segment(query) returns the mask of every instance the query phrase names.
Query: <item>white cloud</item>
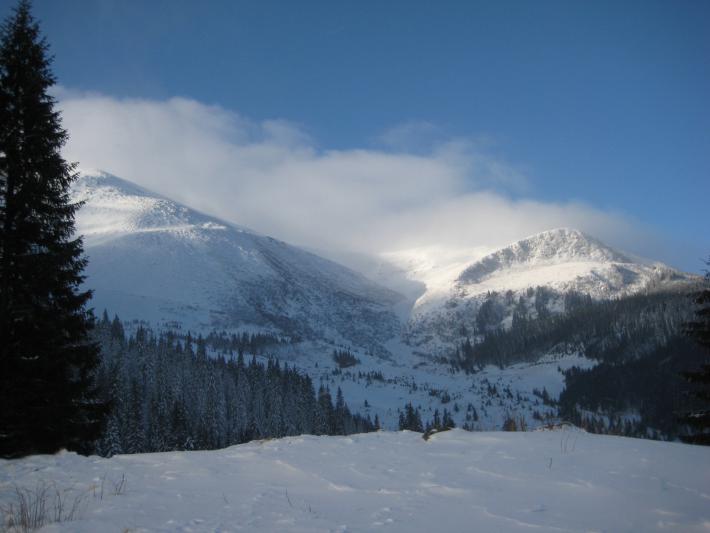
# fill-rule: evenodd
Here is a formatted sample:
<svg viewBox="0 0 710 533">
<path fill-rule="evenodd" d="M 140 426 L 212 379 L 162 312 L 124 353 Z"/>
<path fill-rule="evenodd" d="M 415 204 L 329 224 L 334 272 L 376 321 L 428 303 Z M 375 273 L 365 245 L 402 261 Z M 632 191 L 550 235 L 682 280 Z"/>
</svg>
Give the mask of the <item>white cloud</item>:
<svg viewBox="0 0 710 533">
<path fill-rule="evenodd" d="M 182 98 L 159 101 L 116 98 L 58 90 L 64 124 L 71 134 L 64 155 L 86 167 L 100 168 L 206 212 L 293 243 L 320 249 L 346 249 L 364 252 L 380 252 L 409 247 L 433 245 L 459 247 L 497 246 L 552 227 L 568 226 L 582 229 L 610 243 L 643 254 L 649 236 L 627 217 L 580 204 L 511 199 L 500 190 L 520 190 L 529 185 L 523 173 L 480 149 L 475 142 L 459 139 L 445 140 L 433 125 L 414 123 L 387 132 L 381 139 L 388 147 L 380 149 L 320 150 L 301 127 L 282 120 L 253 122 L 231 111 Z M 406 145 L 422 134 L 435 136 L 426 149 L 410 150 Z"/>
</svg>

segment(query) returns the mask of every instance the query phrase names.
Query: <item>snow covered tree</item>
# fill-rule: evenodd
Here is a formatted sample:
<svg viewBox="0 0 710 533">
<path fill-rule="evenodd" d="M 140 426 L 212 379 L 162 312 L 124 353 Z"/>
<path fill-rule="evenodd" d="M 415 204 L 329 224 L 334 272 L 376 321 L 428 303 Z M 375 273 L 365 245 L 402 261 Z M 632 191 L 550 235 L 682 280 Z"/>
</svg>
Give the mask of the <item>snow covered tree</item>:
<svg viewBox="0 0 710 533">
<path fill-rule="evenodd" d="M 317 396 L 310 377 L 271 358 L 264 365 L 253 356 L 247 367 L 242 352 L 236 357 L 211 357 L 206 354 L 216 350 L 221 338 L 213 333 L 205 339 L 194 341 L 191 336 L 181 339 L 173 332 L 156 333 L 140 326 L 129 339 L 115 336 L 116 330 L 125 331 L 119 320 L 110 321 L 105 317 L 98 321 L 92 335 L 101 342 L 101 362 L 96 374 L 102 394 L 111 399 L 109 420 L 103 435 L 95 442 L 94 451 L 99 454 L 132 453 L 218 448 L 259 438 L 270 438 L 308 433 L 325 434 L 348 434 L 375 430 L 371 420 L 350 412 L 342 392 L 338 392 L 335 407 L 328 389 L 322 386 Z"/>
<path fill-rule="evenodd" d="M 91 294 L 81 289 L 85 264 L 81 239 L 74 236 L 74 215 L 79 206 L 70 200 L 70 186 L 76 177 L 74 166 L 65 162 L 60 153 L 68 134 L 62 129 L 54 98 L 47 92 L 56 81 L 50 69 L 48 46 L 31 14 L 29 1 L 21 0 L 0 31 L 0 456 L 10 457 L 33 453 L 52 452 L 64 447 L 81 451 L 100 434 L 104 408 L 97 402 L 93 382 L 93 371 L 98 361 L 98 347 L 87 339 L 93 316 L 84 308 Z"/>
</svg>

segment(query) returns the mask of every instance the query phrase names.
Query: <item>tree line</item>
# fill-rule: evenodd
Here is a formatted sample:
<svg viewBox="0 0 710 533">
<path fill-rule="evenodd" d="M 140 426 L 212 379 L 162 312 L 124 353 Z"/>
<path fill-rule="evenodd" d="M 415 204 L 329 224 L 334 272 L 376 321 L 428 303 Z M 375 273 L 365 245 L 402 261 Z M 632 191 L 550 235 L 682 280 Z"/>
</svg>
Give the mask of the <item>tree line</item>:
<svg viewBox="0 0 710 533">
<path fill-rule="evenodd" d="M 207 340 L 188 336 L 180 339 L 173 333 L 156 334 L 143 326 L 127 337 L 119 319 L 109 320 L 105 313 L 94 330 L 102 350 L 102 358 L 96 375 L 101 398 L 110 406 L 103 435 L 94 443 L 94 451 L 102 455 L 129 453 L 220 448 L 256 439 L 275 438 L 298 434 L 341 435 L 375 430 L 377 426 L 368 418 L 350 412 L 339 387 L 333 399 L 330 389 L 321 386 L 316 390 L 309 376 L 273 359 L 260 363 L 254 355 L 247 362 L 242 351 L 229 356 L 209 354 Z"/>
<path fill-rule="evenodd" d="M 589 358 L 601 361 L 614 362 L 643 356 L 674 337 L 683 334 L 683 325 L 692 318 L 692 307 L 688 305 L 692 292 L 688 290 L 669 292 L 643 293 L 615 299 L 593 301 L 590 297 L 574 292 L 557 295 L 564 304 L 564 312 L 529 313 L 522 297 L 513 312 L 511 326 L 507 329 L 500 327 L 488 330 L 477 342 L 467 338 L 460 343 L 450 362 L 455 368 L 470 372 L 488 364 L 493 364 L 502 367 L 521 362 L 534 362 L 544 355 L 554 351 L 562 353 L 579 353 Z"/>
</svg>

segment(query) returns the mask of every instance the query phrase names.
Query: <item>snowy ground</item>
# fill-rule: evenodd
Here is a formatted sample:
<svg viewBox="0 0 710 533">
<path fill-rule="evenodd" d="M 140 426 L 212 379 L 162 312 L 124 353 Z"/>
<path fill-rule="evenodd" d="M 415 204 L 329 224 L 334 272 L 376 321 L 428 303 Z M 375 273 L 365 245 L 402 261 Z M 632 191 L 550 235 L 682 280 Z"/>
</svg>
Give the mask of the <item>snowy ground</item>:
<svg viewBox="0 0 710 533">
<path fill-rule="evenodd" d="M 333 394 L 340 387 L 349 406 L 353 411 L 378 417 L 385 429 L 398 429 L 398 410 L 409 402 L 420 409 L 424 424 L 431 419 L 436 409 L 441 413 L 447 409 L 459 427 L 467 424 L 474 429 L 488 431 L 501 429 L 505 419 L 510 416 L 517 419 L 523 418 L 530 429 L 558 419 L 556 407 L 544 405 L 541 399 L 533 394 L 533 390 L 547 390 L 551 398 L 556 400 L 564 388 L 564 371 L 572 367 L 587 368 L 593 366 L 594 362 L 576 354 L 547 356 L 535 363 L 520 363 L 503 369 L 489 365 L 476 373 L 452 372 L 448 365 L 432 363 L 406 352 L 406 348 L 395 350 L 390 347 L 395 355 L 391 362 L 354 351 L 361 363 L 344 370 L 335 376 L 332 371 L 337 367 L 328 354 L 328 349 L 314 346 L 312 353 L 303 353 L 289 359 L 286 353 L 277 353 L 277 357 L 287 361 L 309 375 L 317 386 L 322 383 L 328 386 Z M 369 380 L 358 375 L 380 371 L 385 381 Z M 469 404 L 476 410 L 477 420 L 468 409 Z M 537 411 L 545 420 L 537 420 L 532 416 Z M 491 395 L 489 387 L 496 387 Z M 446 401 L 444 393 L 451 399 Z"/>
<path fill-rule="evenodd" d="M 298 437 L 245 444 L 217 451 L 168 453 L 118 456 L 111 459 L 86 458 L 70 453 L 0 462 L 0 505 L 8 506 L 17 486 L 32 489 L 44 483 L 63 491 L 65 502 L 83 494 L 78 520 L 48 526 L 42 531 L 276 531 L 477 531 L 486 532 L 531 531 L 710 531 L 710 448 L 596 435 L 568 429 L 533 433 L 467 433 L 456 429 L 424 441 L 419 434 L 383 432 L 349 437 Z"/>
</svg>

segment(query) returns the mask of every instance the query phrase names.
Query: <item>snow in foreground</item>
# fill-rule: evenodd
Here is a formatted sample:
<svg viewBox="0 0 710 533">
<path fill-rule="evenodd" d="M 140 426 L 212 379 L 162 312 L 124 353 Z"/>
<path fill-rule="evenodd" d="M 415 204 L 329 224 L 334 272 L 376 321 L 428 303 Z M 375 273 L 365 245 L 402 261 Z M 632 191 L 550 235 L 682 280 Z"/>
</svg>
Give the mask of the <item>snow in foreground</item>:
<svg viewBox="0 0 710 533">
<path fill-rule="evenodd" d="M 47 526 L 43 531 L 416 531 L 576 531 L 710 531 L 710 448 L 587 434 L 574 430 L 522 433 L 471 433 L 455 430 L 423 440 L 420 434 L 384 432 L 346 437 L 297 437 L 245 444 L 217 451 L 124 455 L 109 459 L 81 457 L 70 453 L 0 462 L 0 505 L 8 505 L 16 487 L 35 488 L 39 483 L 50 484 L 63 491 L 68 502 L 71 495 L 83 494 L 78 520 Z"/>
</svg>

